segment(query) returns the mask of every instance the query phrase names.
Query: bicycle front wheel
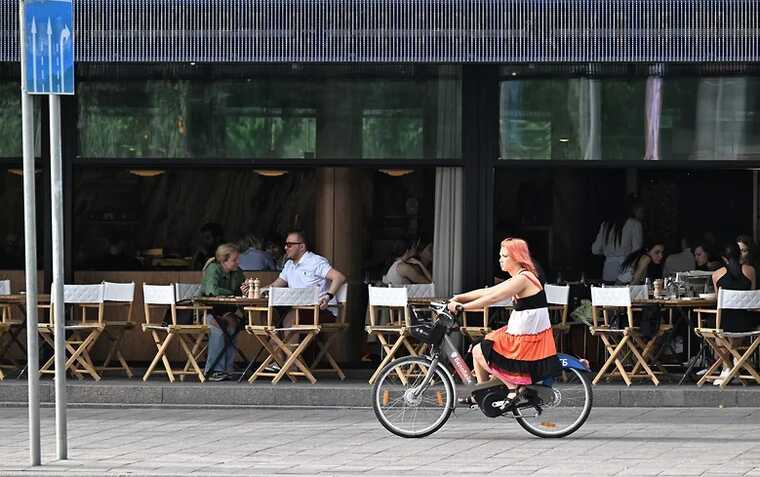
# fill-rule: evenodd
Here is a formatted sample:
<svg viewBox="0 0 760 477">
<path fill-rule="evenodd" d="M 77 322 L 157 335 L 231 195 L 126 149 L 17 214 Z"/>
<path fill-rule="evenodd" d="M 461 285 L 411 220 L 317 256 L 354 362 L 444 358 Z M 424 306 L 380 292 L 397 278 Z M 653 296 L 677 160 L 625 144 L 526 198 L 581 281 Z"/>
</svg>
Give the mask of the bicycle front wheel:
<svg viewBox="0 0 760 477">
<path fill-rule="evenodd" d="M 424 379 L 431 368 L 432 362 L 427 358 L 407 356 L 393 361 L 383 368 L 372 389 L 373 407 L 376 417 L 387 430 L 401 437 L 410 438 L 424 437 L 438 430 L 448 420 L 453 408 L 454 386 L 448 375 L 439 364 L 433 370 L 431 379 L 427 385 L 422 387 Z"/>
<path fill-rule="evenodd" d="M 555 438 L 564 437 L 573 433 L 584 424 L 590 413 L 593 400 L 591 385 L 587 373 L 571 368 L 563 369 L 563 379 L 556 381 L 552 387 L 541 388 L 536 397 L 536 406 L 518 406 L 513 412 L 518 423 L 530 433 L 543 438 Z"/>
</svg>

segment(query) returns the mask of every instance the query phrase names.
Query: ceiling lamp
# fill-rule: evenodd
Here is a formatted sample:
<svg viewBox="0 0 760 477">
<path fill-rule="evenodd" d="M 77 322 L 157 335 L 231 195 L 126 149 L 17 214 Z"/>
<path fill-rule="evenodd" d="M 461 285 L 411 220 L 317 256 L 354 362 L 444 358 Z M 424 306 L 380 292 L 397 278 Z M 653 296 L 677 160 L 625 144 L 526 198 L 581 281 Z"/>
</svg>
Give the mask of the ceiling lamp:
<svg viewBox="0 0 760 477">
<path fill-rule="evenodd" d="M 129 173 L 137 176 L 144 177 L 153 177 L 158 176 L 166 172 L 163 170 L 135 169 L 137 170 L 129 170 Z"/>
<path fill-rule="evenodd" d="M 390 176 L 395 177 L 399 177 L 407 175 L 412 173 L 415 171 L 408 169 L 380 169 L 379 171 Z"/>
<path fill-rule="evenodd" d="M 12 169 L 8 169 L 8 173 L 13 174 L 11 175 L 23 176 L 23 169 L 14 168 Z M 35 174 L 40 173 L 41 171 L 41 169 L 35 169 Z"/>
<path fill-rule="evenodd" d="M 287 170 L 279 170 L 259 169 L 255 169 L 254 172 L 262 176 L 269 177 L 278 177 L 287 174 Z"/>
</svg>

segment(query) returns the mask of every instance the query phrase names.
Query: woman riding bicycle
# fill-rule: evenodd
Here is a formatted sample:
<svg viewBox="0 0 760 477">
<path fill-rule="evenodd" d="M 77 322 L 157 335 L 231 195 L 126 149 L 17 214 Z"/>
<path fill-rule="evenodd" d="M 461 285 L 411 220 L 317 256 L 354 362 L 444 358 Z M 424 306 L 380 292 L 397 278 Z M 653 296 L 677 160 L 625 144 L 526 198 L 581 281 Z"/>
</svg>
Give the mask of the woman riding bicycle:
<svg viewBox="0 0 760 477">
<path fill-rule="evenodd" d="M 493 287 L 480 289 L 454 296 L 447 307 L 452 314 L 462 310 L 482 310 L 487 306 L 508 298 L 513 298 L 514 309 L 507 325 L 488 334 L 481 343 L 473 347 L 473 359 L 477 383 L 488 381 L 488 373 L 499 379 L 509 388 L 506 405 L 516 402 L 521 395 L 522 387 L 561 374 L 561 366 L 558 359 L 544 291 L 538 278 L 526 241 L 515 238 L 507 238 L 501 242 L 499 263 L 502 270 L 509 273 L 511 278 Z M 470 396 L 459 401 L 467 405 L 476 405 L 475 400 Z"/>
</svg>

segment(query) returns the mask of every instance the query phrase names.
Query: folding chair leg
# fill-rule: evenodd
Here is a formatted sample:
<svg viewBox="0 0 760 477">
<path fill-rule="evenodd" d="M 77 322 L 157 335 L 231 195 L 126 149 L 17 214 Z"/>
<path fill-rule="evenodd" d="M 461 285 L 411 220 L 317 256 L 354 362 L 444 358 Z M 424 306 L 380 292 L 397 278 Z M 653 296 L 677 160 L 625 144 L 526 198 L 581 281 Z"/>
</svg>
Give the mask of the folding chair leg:
<svg viewBox="0 0 760 477">
<path fill-rule="evenodd" d="M 205 351 L 205 346 L 199 353 L 199 349 L 203 343 L 203 339 L 206 335 L 199 334 L 196 339 L 191 351 L 192 354 L 196 362 L 197 362 L 202 353 Z M 183 372 L 187 372 L 190 368 L 191 364 L 188 360 L 183 367 Z M 185 374 L 180 376 L 180 381 L 184 381 Z M 205 374 L 204 379 L 205 381 Z"/>
<path fill-rule="evenodd" d="M 380 373 L 387 364 L 394 359 L 395 354 L 399 347 L 403 344 L 404 336 L 401 334 L 395 344 L 391 347 L 382 332 L 377 334 L 378 339 L 381 343 L 382 347 L 386 352 L 386 355 L 377 368 L 369 380 L 369 384 L 374 384 Z M 406 384 L 406 379 L 403 375 L 403 373 L 399 371 L 399 376 L 403 383 Z"/>
<path fill-rule="evenodd" d="M 173 338 L 174 334 L 172 333 L 168 333 L 163 343 L 161 343 L 157 333 L 156 333 L 155 329 L 152 334 L 158 350 L 157 353 L 143 377 L 143 381 L 147 381 L 148 377 L 152 374 L 160 359 L 163 363 L 166 371 L 169 378 L 170 382 L 174 382 L 174 376 L 169 362 L 165 355 L 166 350 Z"/>
<path fill-rule="evenodd" d="M 324 343 L 316 340 L 320 350 L 310 367 L 313 372 L 335 372 L 341 381 L 345 379 L 345 375 L 329 351 L 331 347 L 339 335 L 337 333 L 333 333 Z M 317 369 L 317 367 L 323 359 L 327 359 L 331 368 Z"/>
<path fill-rule="evenodd" d="M 272 333 L 272 338 L 275 339 L 278 346 L 288 357 L 281 369 L 271 382 L 275 384 L 282 378 L 285 373 L 289 373 L 289 369 L 294 365 L 299 368 L 304 375 L 310 382 L 312 384 L 316 383 L 316 379 L 302 361 L 300 356 L 317 333 L 313 332 L 307 332 L 305 337 L 300 343 L 295 350 L 291 352 L 287 344 L 278 338 L 275 333 Z"/>
<path fill-rule="evenodd" d="M 736 360 L 736 364 L 733 365 L 727 377 L 723 381 L 720 386 L 722 390 L 734 377 L 738 377 L 741 381 L 741 370 L 746 369 L 749 374 L 754 378 L 757 383 L 760 383 L 760 376 L 747 362 L 754 352 L 760 342 L 758 339 L 753 342 L 743 355 L 741 355 L 732 347 L 727 347 L 728 351 Z M 728 342 L 724 341 L 724 345 L 728 345 Z"/>
<path fill-rule="evenodd" d="M 617 358 L 624 347 L 624 345 L 628 340 L 629 336 L 624 336 L 622 340 L 616 343 L 616 345 L 610 355 L 610 356 L 599 371 L 593 381 L 593 384 L 597 384 L 602 377 L 603 377 L 610 365 L 615 364 L 619 370 L 623 367 Z M 612 348 L 612 344 L 607 336 L 603 334 L 600 335 L 608 351 Z M 630 380 L 624 370 L 622 368 L 622 376 L 627 385 L 631 384 Z"/>
<path fill-rule="evenodd" d="M 133 374 L 122 354 L 120 349 L 123 338 L 126 333 L 126 329 L 121 328 L 116 332 L 116 336 L 112 335 L 107 329 L 103 333 L 111 343 L 111 346 L 108 354 L 100 367 L 103 370 L 109 370 L 111 362 L 115 356 L 124 371 L 129 378 L 133 378 Z"/>
<path fill-rule="evenodd" d="M 699 387 L 703 386 L 706 381 L 711 378 L 716 369 L 723 364 L 722 359 L 716 359 L 716 361 L 709 367 L 705 373 L 699 380 L 696 385 Z"/>
<path fill-rule="evenodd" d="M 651 379 L 655 386 L 659 385 L 659 381 L 656 376 L 646 362 L 644 358 L 636 347 L 633 341 L 629 340 L 627 343 L 629 347 L 639 363 L 640 363 L 646 373 Z"/>
<path fill-rule="evenodd" d="M 205 376 L 203 372 L 200 368 L 193 355 L 191 348 L 187 344 L 183 335 L 178 335 L 178 339 L 181 347 L 184 351 L 188 359 L 187 360 L 191 365 L 195 371 L 198 376 L 201 383 L 205 382 Z"/>
<path fill-rule="evenodd" d="M 90 362 L 88 362 L 87 358 L 82 356 L 95 341 L 100 334 L 100 331 L 94 330 L 85 338 L 83 342 L 79 344 L 79 347 L 75 349 L 67 343 L 67 347 L 70 351 L 73 349 L 72 355 L 68 359 L 65 364 L 65 369 L 67 370 L 71 368 L 73 363 L 78 362 L 84 367 L 84 371 L 91 375 L 91 377 L 97 381 L 101 379 Z"/>
<path fill-rule="evenodd" d="M 271 339 L 269 334 L 262 334 L 254 333 L 254 335 L 265 350 L 267 351 L 268 355 L 261 364 L 254 372 L 248 380 L 250 384 L 255 382 L 267 366 L 274 361 L 279 365 L 282 370 L 284 363 L 276 357 L 277 355 L 277 348 L 271 345 Z M 294 383 L 297 382 L 296 378 L 287 373 L 288 378 Z"/>
</svg>

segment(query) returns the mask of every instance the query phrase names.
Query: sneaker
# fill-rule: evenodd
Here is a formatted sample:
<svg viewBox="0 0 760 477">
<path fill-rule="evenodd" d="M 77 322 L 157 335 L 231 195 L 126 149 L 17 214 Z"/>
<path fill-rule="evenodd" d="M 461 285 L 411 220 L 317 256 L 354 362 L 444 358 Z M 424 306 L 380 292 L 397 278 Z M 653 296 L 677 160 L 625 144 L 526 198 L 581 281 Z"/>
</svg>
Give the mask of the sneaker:
<svg viewBox="0 0 760 477">
<path fill-rule="evenodd" d="M 229 379 L 229 377 L 226 373 L 217 371 L 211 374 L 208 378 L 209 381 L 214 382 L 218 382 L 223 381 Z"/>
<path fill-rule="evenodd" d="M 264 368 L 264 371 L 270 373 L 278 373 L 281 369 L 281 368 L 277 363 L 273 363 Z"/>
<path fill-rule="evenodd" d="M 700 370 L 695 373 L 698 376 L 703 376 L 708 370 L 708 368 L 705 368 Z"/>
</svg>

